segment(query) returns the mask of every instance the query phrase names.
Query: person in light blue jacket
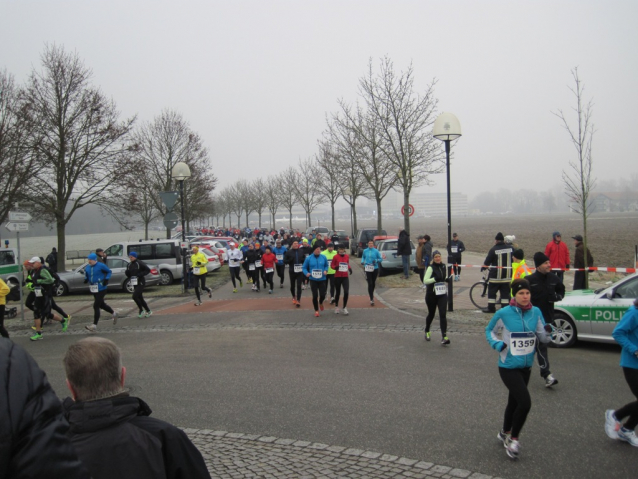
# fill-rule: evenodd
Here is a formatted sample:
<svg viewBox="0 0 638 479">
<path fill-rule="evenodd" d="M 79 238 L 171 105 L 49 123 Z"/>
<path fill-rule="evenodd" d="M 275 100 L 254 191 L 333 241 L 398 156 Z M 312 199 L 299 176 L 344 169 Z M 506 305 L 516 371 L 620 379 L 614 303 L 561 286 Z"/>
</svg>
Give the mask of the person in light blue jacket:
<svg viewBox="0 0 638 479">
<path fill-rule="evenodd" d="M 487 340 L 492 348 L 499 352 L 498 366 L 501 379 L 509 391 L 508 402 L 504 415 L 503 427 L 496 437 L 503 442 L 507 455 L 514 460 L 518 458 L 520 449 L 519 436 L 531 407 L 531 398 L 527 387 L 534 362 L 535 346 L 538 341 L 548 343 L 551 339 L 552 326 L 546 325 L 540 309 L 531 304 L 530 284 L 524 279 L 518 279 L 511 282 L 512 298 L 509 305 L 495 313 L 485 330 Z"/>
<path fill-rule="evenodd" d="M 636 397 L 637 401 L 632 402 L 615 411 L 610 409 L 606 411 L 605 431 L 610 438 L 617 439 L 627 442 L 633 446 L 638 447 L 638 438 L 635 433 L 635 429 L 638 423 L 638 297 L 632 306 L 623 316 L 621 320 L 615 328 L 612 335 L 618 344 L 622 346 L 620 365 L 623 369 L 623 373 L 632 393 Z M 628 418 L 624 424 L 619 421 Z"/>
<path fill-rule="evenodd" d="M 329 267 L 327 259 L 321 252 L 321 248 L 318 244 L 314 249 L 313 254 L 309 255 L 304 261 L 302 270 L 305 277 L 309 279 L 313 297 L 313 304 L 315 312 L 315 318 L 320 316 L 319 310 L 324 311 L 323 303 L 326 297 L 327 285 L 327 274 Z"/>
<path fill-rule="evenodd" d="M 283 247 L 281 239 L 276 239 L 276 245 L 272 251 L 275 255 L 277 260 L 275 265 L 278 276 L 280 280 L 280 288 L 283 288 L 285 271 L 284 257 L 288 248 L 284 246 Z"/>
<path fill-rule="evenodd" d="M 366 276 L 366 280 L 368 284 L 368 292 L 370 299 L 370 305 L 374 307 L 374 292 L 376 284 L 376 280 L 379 272 L 378 268 L 383 259 L 380 252 L 375 247 L 374 243 L 371 239 L 368 243 L 368 247 L 363 251 L 361 264 L 364 266 L 364 271 Z"/>
<path fill-rule="evenodd" d="M 85 328 L 92 332 L 96 331 L 98 322 L 100 318 L 100 308 L 112 315 L 113 325 L 117 324 L 117 315 L 111 307 L 105 303 L 104 299 L 107 292 L 108 283 L 112 273 L 110 269 L 103 263 L 98 261 L 98 256 L 94 253 L 88 254 L 88 264 L 85 268 L 85 283 L 89 283 L 90 292 L 94 295 L 94 302 L 93 306 L 94 312 L 94 323 L 91 325 L 86 325 Z"/>
</svg>

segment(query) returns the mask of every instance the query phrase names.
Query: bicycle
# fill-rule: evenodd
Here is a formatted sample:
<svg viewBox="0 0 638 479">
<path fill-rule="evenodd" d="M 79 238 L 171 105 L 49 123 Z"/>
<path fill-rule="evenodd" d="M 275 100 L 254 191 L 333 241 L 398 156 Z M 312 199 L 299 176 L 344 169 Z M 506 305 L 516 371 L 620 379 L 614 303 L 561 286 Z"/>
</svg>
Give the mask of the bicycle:
<svg viewBox="0 0 638 479">
<path fill-rule="evenodd" d="M 483 273 L 483 278 L 479 281 L 471 286 L 469 293 L 471 302 L 479 309 L 484 310 L 488 308 L 488 294 L 487 296 L 489 281 L 489 269 L 486 269 Z M 501 303 L 499 298 L 497 295 L 496 304 Z"/>
</svg>

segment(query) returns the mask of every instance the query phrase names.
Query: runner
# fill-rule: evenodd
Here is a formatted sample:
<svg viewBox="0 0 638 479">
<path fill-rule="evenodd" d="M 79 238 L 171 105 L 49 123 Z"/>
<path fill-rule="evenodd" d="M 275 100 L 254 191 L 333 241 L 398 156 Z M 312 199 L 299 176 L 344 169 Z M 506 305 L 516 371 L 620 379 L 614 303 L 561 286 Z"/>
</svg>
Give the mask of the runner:
<svg viewBox="0 0 638 479">
<path fill-rule="evenodd" d="M 226 253 L 226 261 L 228 262 L 231 279 L 233 286 L 233 293 L 237 293 L 236 283 L 236 279 L 239 281 L 240 287 L 243 287 L 243 283 L 240 277 L 240 266 L 244 263 L 243 258 L 243 253 L 239 250 L 235 248 L 235 242 L 229 242 L 229 248 Z"/>
<path fill-rule="evenodd" d="M 133 286 L 134 290 L 132 298 L 139 309 L 138 318 L 146 317 L 150 317 L 152 313 L 143 297 L 143 292 L 145 284 L 145 276 L 150 273 L 150 268 L 143 262 L 137 259 L 138 257 L 138 253 L 134 251 L 129 253 L 129 258 L 130 262 L 127 267 L 125 274 L 130 280 L 130 284 Z"/>
<path fill-rule="evenodd" d="M 605 431 L 610 438 L 627 442 L 633 446 L 638 447 L 638 438 L 635 433 L 635 429 L 638 423 L 638 297 L 632 306 L 623 316 L 621 320 L 615 328 L 612 334 L 617 343 L 622 347 L 620 364 L 627 382 L 632 393 L 637 399 L 636 401 L 629 403 L 619 409 L 606 411 Z M 624 424 L 619 421 L 628 418 Z"/>
<path fill-rule="evenodd" d="M 6 303 L 6 296 L 10 293 L 10 289 L 8 285 L 0 278 L 0 334 L 2 337 L 9 338 L 8 332 L 4 326 L 4 318 Z"/>
<path fill-rule="evenodd" d="M 40 257 L 34 257 L 29 260 L 32 270 L 31 277 L 34 288 L 35 299 L 34 304 L 34 311 L 37 317 L 35 320 L 35 334 L 29 339 L 34 341 L 43 339 L 41 329 L 43 321 L 49 317 L 61 323 L 63 332 L 67 331 L 69 320 L 64 319 L 51 311 L 52 301 L 52 287 L 55 281 L 47 268 L 43 267 Z"/>
<path fill-rule="evenodd" d="M 87 258 L 89 263 L 85 268 L 85 283 L 89 283 L 89 289 L 94 297 L 94 302 L 93 306 L 94 312 L 94 320 L 92 325 L 86 325 L 85 328 L 91 332 L 95 332 L 100 318 L 100 308 L 112 315 L 113 323 L 115 326 L 117 323 L 117 313 L 108 305 L 104 301 L 107 291 L 108 283 L 112 273 L 110 269 L 104 263 L 98 262 L 98 256 L 94 253 L 90 253 Z"/>
<path fill-rule="evenodd" d="M 323 303 L 325 299 L 327 286 L 326 277 L 329 266 L 326 257 L 321 254 L 321 248 L 318 244 L 314 249 L 314 253 L 305 259 L 303 266 L 303 274 L 309 279 L 313 297 L 313 305 L 315 312 L 315 318 L 320 316 L 319 310 L 324 311 Z"/>
<path fill-rule="evenodd" d="M 263 268 L 265 276 L 264 282 L 264 286 L 269 285 L 269 294 L 272 294 L 274 285 L 273 284 L 274 268 L 277 261 L 276 255 L 272 253 L 270 246 L 266 246 L 265 251 L 261 259 L 263 263 Z"/>
<path fill-rule="evenodd" d="M 297 241 L 293 241 L 291 249 L 287 251 L 284 257 L 284 261 L 289 267 L 290 290 L 292 295 L 292 301 L 295 306 L 300 307 L 300 300 L 302 292 L 302 285 L 304 277 L 303 272 L 304 254 Z"/>
<path fill-rule="evenodd" d="M 335 295 L 334 299 L 335 309 L 335 314 L 339 314 L 339 301 L 342 285 L 344 290 L 343 301 L 343 307 L 341 311 L 344 315 L 348 315 L 347 305 L 349 294 L 349 274 L 352 274 L 352 270 L 349 263 L 349 255 L 345 254 L 346 247 L 343 243 L 338 246 L 338 254 L 333 257 L 330 267 L 335 270 L 334 279 Z"/>
<path fill-rule="evenodd" d="M 252 244 L 248 244 L 248 248 L 244 254 L 244 264 L 246 264 L 247 269 L 250 279 L 253 284 L 252 291 L 259 291 L 259 276 L 258 271 L 256 267 L 256 262 L 260 257 Z"/>
<path fill-rule="evenodd" d="M 309 243 L 308 239 L 306 238 L 302 238 L 302 242 L 300 246 L 300 250 L 301 250 L 304 256 L 304 260 L 313 254 L 314 249 L 312 247 Z M 307 286 L 309 281 L 305 275 L 304 274 L 303 279 L 302 289 L 305 290 Z"/>
<path fill-rule="evenodd" d="M 277 239 L 275 248 L 273 250 L 277 261 L 275 265 L 277 274 L 280 280 L 280 288 L 284 288 L 284 282 L 285 270 L 284 257 L 287 249 L 282 243 L 282 239 Z"/>
<path fill-rule="evenodd" d="M 503 442 L 507 455 L 514 460 L 518 458 L 520 449 L 519 436 L 531 407 L 531 398 L 527 387 L 534 361 L 535 345 L 538 340 L 546 343 L 551 340 L 551 326 L 545 324 L 540 310 L 531 304 L 530 286 L 527 280 L 519 279 L 512 283 L 511 288 L 514 295 L 509 305 L 496 312 L 485 329 L 487 341 L 493 349 L 499 352 L 498 366 L 501 379 L 509 391 L 508 402 L 505 412 L 503 426 L 497 437 Z"/>
<path fill-rule="evenodd" d="M 265 288 L 266 284 L 265 275 L 264 271 L 262 258 L 263 252 L 260 246 L 260 243 L 255 243 L 255 249 L 254 247 L 256 257 L 255 262 L 256 271 L 255 275 L 257 288 L 256 289 L 257 292 L 260 292 L 260 283 L 259 279 L 261 278 L 261 282 Z"/>
<path fill-rule="evenodd" d="M 252 282 L 252 273 L 248 270 L 249 264 L 245 261 L 244 260 L 242 264 L 247 278 L 247 283 L 251 284 Z M 248 239 L 244 238 L 242 242 L 242 245 L 240 249 L 243 256 L 244 254 L 244 257 L 249 248 L 249 243 Z"/>
<path fill-rule="evenodd" d="M 197 300 L 194 306 L 199 306 L 202 304 L 201 297 L 201 291 L 206 291 L 211 299 L 212 297 L 212 289 L 206 287 L 206 282 L 208 258 L 203 253 L 199 252 L 199 247 L 193 245 L 191 259 L 192 269 L 195 282 L 195 289 Z"/>
<path fill-rule="evenodd" d="M 335 270 L 330 266 L 333 258 L 337 253 L 334 249 L 334 245 L 332 242 L 327 245 L 327 249 L 320 253 L 325 256 L 327 260 L 329 266 L 328 270 L 327 279 L 329 287 L 330 297 L 330 304 L 335 304 L 335 289 L 334 280 Z M 315 248 L 317 245 L 315 243 Z"/>
<path fill-rule="evenodd" d="M 368 292 L 370 299 L 370 305 L 375 306 L 374 297 L 374 292 L 376 284 L 376 280 L 378 275 L 378 266 L 382 261 L 382 257 L 379 251 L 374 247 L 374 243 L 371 239 L 368 243 L 368 247 L 363 251 L 361 264 L 364 265 L 364 269 L 368 286 Z"/>
<path fill-rule="evenodd" d="M 425 300 L 428 310 L 428 314 L 426 318 L 425 335 L 425 340 L 430 342 L 431 338 L 430 328 L 438 307 L 439 313 L 440 326 L 442 337 L 441 344 L 445 345 L 449 345 L 450 341 L 447 335 L 447 323 L 446 316 L 448 295 L 447 297 L 447 286 L 446 282 L 448 278 L 447 271 L 447 267 L 442 261 L 441 253 L 436 249 L 433 253 L 432 263 L 428 267 L 425 274 L 423 282 L 426 286 Z"/>
</svg>

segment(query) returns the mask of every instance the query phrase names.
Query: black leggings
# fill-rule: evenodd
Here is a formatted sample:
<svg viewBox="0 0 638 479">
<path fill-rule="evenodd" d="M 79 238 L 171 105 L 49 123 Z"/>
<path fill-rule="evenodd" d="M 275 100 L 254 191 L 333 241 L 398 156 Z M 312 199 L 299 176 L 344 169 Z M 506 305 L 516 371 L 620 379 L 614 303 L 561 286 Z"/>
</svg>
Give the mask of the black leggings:
<svg viewBox="0 0 638 479">
<path fill-rule="evenodd" d="M 378 269 L 373 270 L 375 271 L 370 272 L 366 272 L 366 278 L 368 285 L 368 292 L 370 299 L 370 301 L 374 301 L 374 292 L 376 284 L 376 280 L 378 275 Z"/>
<path fill-rule="evenodd" d="M 93 293 L 94 299 L 93 310 L 94 308 L 94 325 L 98 324 L 100 317 L 100 309 L 101 309 L 111 314 L 115 314 L 113 310 L 110 306 L 105 303 L 105 296 L 108 290 L 104 290 L 97 293 Z"/>
<path fill-rule="evenodd" d="M 274 273 L 274 271 L 269 272 L 265 273 L 264 286 L 265 288 L 267 283 L 269 285 L 269 289 L 272 290 L 274 289 L 273 279 Z"/>
<path fill-rule="evenodd" d="M 335 297 L 335 306 L 338 307 L 341 290 L 342 285 L 344 290 L 343 299 L 343 308 L 346 308 L 348 300 L 349 294 L 349 277 L 334 277 L 335 294 L 334 299 Z"/>
<path fill-rule="evenodd" d="M 324 281 L 315 281 L 311 280 L 310 283 L 313 298 L 312 299 L 314 310 L 317 311 L 319 310 L 319 305 L 324 302 L 326 295 L 327 285 L 327 281 L 323 280 Z"/>
<path fill-rule="evenodd" d="M 333 274 L 329 274 L 327 275 L 327 279 L 329 286 L 330 297 L 334 299 L 335 293 L 334 274 L 333 272 Z"/>
<path fill-rule="evenodd" d="M 527 387 L 531 373 L 531 368 L 511 369 L 499 367 L 499 373 L 503 382 L 509 391 L 508 402 L 504 413 L 503 432 L 511 432 L 511 437 L 517 439 L 522 429 L 528 414 L 531 409 L 531 398 Z"/>
<path fill-rule="evenodd" d="M 63 318 L 67 318 L 68 316 L 61 307 L 58 306 L 53 298 L 51 298 L 51 309 L 54 311 L 58 312 L 61 316 Z"/>
<path fill-rule="evenodd" d="M 294 271 L 294 265 L 290 265 L 289 277 L 290 281 L 290 289 L 292 297 L 298 301 L 301 299 L 302 289 L 302 285 L 304 277 L 302 272 L 296 273 Z"/>
<path fill-rule="evenodd" d="M 211 292 L 210 288 L 206 288 L 206 274 L 203 274 L 199 275 L 194 275 L 196 296 L 198 301 L 201 302 L 201 300 L 200 291 L 204 291 Z"/>
<path fill-rule="evenodd" d="M 253 271 L 249 270 L 250 277 L 251 277 L 253 281 L 253 285 L 256 289 L 260 289 L 260 269 L 262 268 L 255 268 Z"/>
<path fill-rule="evenodd" d="M 278 263 L 275 265 L 276 267 L 277 274 L 280 280 L 280 285 L 284 285 L 285 265 L 283 264 L 278 264 Z"/>
<path fill-rule="evenodd" d="M 446 336 L 447 328 L 446 310 L 447 308 L 447 294 L 437 296 L 434 292 L 431 293 L 426 293 L 425 300 L 428 310 L 428 314 L 426 318 L 426 323 L 425 332 L 429 332 L 437 309 L 437 307 L 439 311 L 440 327 L 443 338 Z"/>
<path fill-rule="evenodd" d="M 0 305 L 0 334 L 2 337 L 9 338 L 9 335 L 7 330 L 5 329 L 4 324 L 5 305 Z"/>
<path fill-rule="evenodd" d="M 614 414 L 617 420 L 622 421 L 625 417 L 629 416 L 628 420 L 625 422 L 624 427 L 631 430 L 635 429 L 638 423 L 638 369 L 623 367 L 623 373 L 632 393 L 637 399 L 637 401 L 630 403 L 615 411 Z"/>
<path fill-rule="evenodd" d="M 134 287 L 134 291 L 132 297 L 135 303 L 138 307 L 140 314 L 143 311 L 149 312 L 150 310 L 146 302 L 143 297 L 144 284 L 139 284 L 140 279 L 138 277 L 138 284 Z"/>
<path fill-rule="evenodd" d="M 240 271 L 240 267 L 229 267 L 230 274 L 233 286 L 233 288 L 236 288 L 236 280 L 240 281 L 241 284 Z"/>
<path fill-rule="evenodd" d="M 418 271 L 420 279 L 421 284 L 423 284 L 423 282 L 426 270 L 425 268 L 421 269 L 418 268 Z"/>
</svg>

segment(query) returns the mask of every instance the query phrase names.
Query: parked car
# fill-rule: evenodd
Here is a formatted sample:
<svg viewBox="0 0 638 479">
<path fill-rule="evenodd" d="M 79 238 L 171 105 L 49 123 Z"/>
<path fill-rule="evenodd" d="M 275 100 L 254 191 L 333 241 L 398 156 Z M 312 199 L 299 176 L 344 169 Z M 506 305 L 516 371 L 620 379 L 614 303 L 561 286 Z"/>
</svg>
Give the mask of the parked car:
<svg viewBox="0 0 638 479">
<path fill-rule="evenodd" d="M 138 253 L 138 258 L 150 266 L 153 265 L 157 267 L 160 272 L 162 285 L 167 285 L 172 284 L 175 279 L 181 279 L 182 275 L 182 256 L 180 246 L 180 241 L 176 240 L 143 241 L 141 240 L 137 242 L 123 242 L 117 243 L 106 248 L 105 253 L 108 257 L 117 256 L 128 257 L 129 253 L 134 251 Z"/>
<path fill-rule="evenodd" d="M 0 249 L 0 277 L 9 287 L 20 284 L 20 274 L 21 266 L 18 259 L 17 249 L 13 248 Z"/>
<path fill-rule="evenodd" d="M 373 241 L 376 247 L 378 248 L 378 243 L 383 240 L 387 240 L 391 239 L 394 240 L 398 240 L 398 236 L 380 235 L 379 236 L 375 236 L 373 237 Z"/>
<path fill-rule="evenodd" d="M 335 235 L 338 236 L 338 240 L 334 241 L 335 245 L 335 249 L 340 243 L 346 245 L 346 249 L 349 248 L 350 239 L 345 230 L 335 230 L 329 232 L 327 236 L 327 241 L 325 242 L 330 242 Z"/>
<path fill-rule="evenodd" d="M 379 266 L 379 277 L 393 271 L 402 272 L 403 268 L 402 257 L 397 256 L 398 240 L 396 239 L 380 240 L 377 246 L 383 260 Z M 416 267 L 416 249 L 414 244 L 410 241 L 412 252 L 410 260 L 410 270 Z"/>
<path fill-rule="evenodd" d="M 85 277 L 85 267 L 89 264 L 87 262 L 72 271 L 58 273 L 60 281 L 56 288 L 55 293 L 56 296 L 62 296 L 71 293 L 80 293 L 89 292 L 89 283 L 84 283 Z M 110 291 L 115 290 L 124 290 L 133 293 L 133 287 L 130 283 L 130 278 L 126 277 L 125 272 L 129 262 L 128 257 L 117 256 L 107 257 L 106 265 L 111 269 L 112 273 L 107 289 Z M 156 266 L 148 265 L 151 271 L 145 278 L 146 286 L 155 286 L 160 284 L 161 278 L 159 271 Z"/>
<path fill-rule="evenodd" d="M 200 251 L 208 258 L 207 273 L 215 271 L 221 268 L 222 265 L 217 254 L 207 248 L 202 248 Z"/>
<path fill-rule="evenodd" d="M 219 260 L 222 266 L 224 263 L 224 256 L 225 250 L 222 246 L 221 243 L 213 239 L 214 240 L 207 240 L 190 243 L 191 249 L 193 246 L 197 246 L 201 249 L 206 249 L 212 252 L 217 255 Z"/>
<path fill-rule="evenodd" d="M 367 248 L 367 243 L 371 240 L 373 240 L 374 236 L 381 235 L 387 235 L 387 232 L 382 229 L 379 233 L 376 227 L 374 228 L 362 228 L 358 230 L 355 236 L 354 241 L 351 242 L 351 256 L 355 256 L 360 258 L 364 249 Z"/>
<path fill-rule="evenodd" d="M 318 226 L 314 226 L 316 227 L 308 227 L 305 232 L 306 235 L 311 234 L 314 236 L 318 233 L 322 235 L 323 236 L 328 234 L 330 230 L 326 227 Z"/>
<path fill-rule="evenodd" d="M 613 343 L 614 339 L 611 335 L 615 327 L 638 295 L 638 273 L 624 278 L 608 287 L 595 290 L 580 290 L 568 292 L 562 300 L 555 303 L 554 323 L 556 330 L 552 337 L 552 345 L 559 348 L 564 348 L 572 346 L 579 340 Z"/>
</svg>

